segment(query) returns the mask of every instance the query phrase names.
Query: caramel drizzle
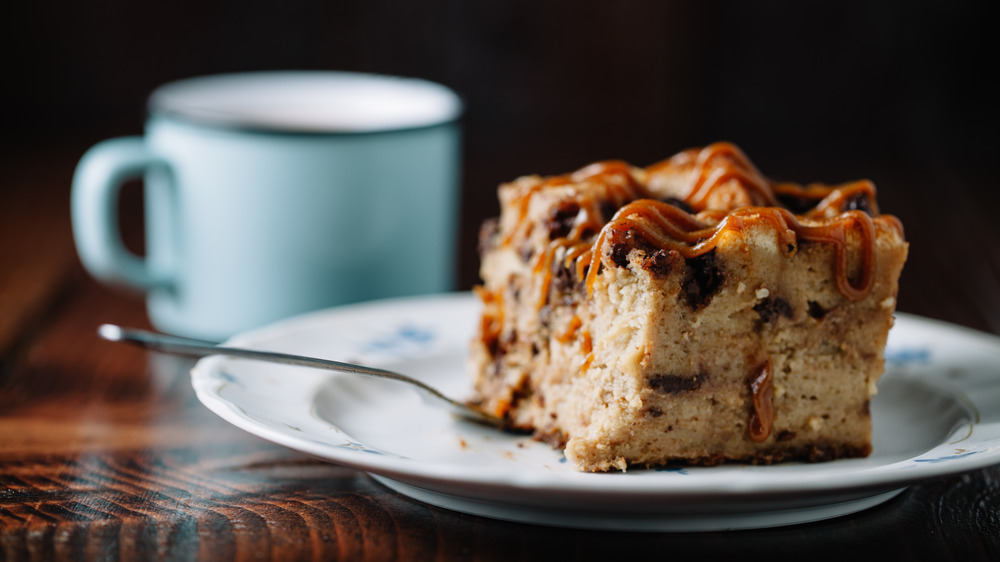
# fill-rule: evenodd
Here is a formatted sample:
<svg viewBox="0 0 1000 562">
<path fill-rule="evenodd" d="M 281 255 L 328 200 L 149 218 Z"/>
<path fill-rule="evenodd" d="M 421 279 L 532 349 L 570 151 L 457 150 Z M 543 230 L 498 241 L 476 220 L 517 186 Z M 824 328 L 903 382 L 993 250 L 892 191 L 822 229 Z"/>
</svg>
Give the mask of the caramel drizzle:
<svg viewBox="0 0 1000 562">
<path fill-rule="evenodd" d="M 537 255 L 533 264 L 533 274 L 542 274 L 542 281 L 539 292 L 538 309 L 546 303 L 552 277 L 551 266 L 557 252 L 562 248 L 566 249 L 565 264 L 569 264 L 590 249 L 590 244 L 584 241 L 585 234 L 599 232 L 606 220 L 595 198 L 577 193 L 572 200 L 580 210 L 577 221 L 567 235 L 551 241 L 543 252 Z M 569 175 L 553 178 L 544 183 L 534 186 L 525 193 L 520 201 L 520 219 L 522 223 L 527 211 L 527 199 L 532 194 L 545 185 L 559 185 L 566 182 L 579 183 L 587 181 L 603 181 L 609 188 L 609 201 L 618 207 L 645 195 L 643 187 L 635 178 L 629 165 L 621 161 L 607 161 L 589 165 Z M 582 278 L 585 263 L 580 262 L 577 267 L 578 278 Z M 622 178 L 625 182 L 614 182 L 612 178 Z"/>
<path fill-rule="evenodd" d="M 564 332 L 556 336 L 556 340 L 562 343 L 566 343 L 572 339 L 582 324 L 582 321 L 578 315 L 574 315 L 571 319 L 567 328 Z"/>
<path fill-rule="evenodd" d="M 550 177 L 525 189 L 517 196 L 516 204 L 518 211 L 518 226 L 510 231 L 502 240 L 505 245 L 509 244 L 525 222 L 528 213 L 531 197 L 544 188 L 562 185 L 576 184 L 590 181 L 603 183 L 609 189 L 608 198 L 617 208 L 629 201 L 648 196 L 646 189 L 635 177 L 629 164 L 619 160 L 611 160 L 591 164 L 569 174 Z M 577 224 L 568 236 L 571 240 L 578 237 L 589 226 L 595 231 L 599 230 L 604 221 L 598 205 L 593 197 L 585 197 L 578 192 L 574 199 L 581 209 L 587 211 L 587 220 Z"/>
<path fill-rule="evenodd" d="M 774 419 L 773 390 L 773 368 L 769 358 L 763 365 L 760 370 L 749 382 L 752 401 L 752 407 L 749 420 L 748 431 L 750 439 L 755 442 L 762 442 L 767 439 L 771 432 Z"/>
<path fill-rule="evenodd" d="M 702 148 L 683 151 L 668 159 L 645 168 L 647 173 L 655 173 L 662 168 L 682 167 L 694 160 L 694 168 L 689 184 L 680 198 L 695 210 L 703 211 L 714 191 L 734 180 L 739 182 L 750 194 L 755 206 L 782 206 L 777 196 L 784 196 L 819 202 L 803 216 L 810 218 L 824 217 L 832 210 L 837 213 L 842 210 L 844 202 L 860 195 L 869 201 L 872 215 L 878 215 L 875 186 L 870 180 L 863 180 L 836 186 L 813 184 L 805 186 L 789 182 L 775 183 L 769 182 L 743 152 L 734 144 L 727 142 L 717 142 Z M 608 199 L 618 207 L 636 199 L 652 197 L 647 187 L 640 183 L 628 164 L 618 159 L 588 165 L 572 173 L 551 177 L 531 186 L 518 195 L 518 225 L 523 224 L 528 212 L 531 197 L 542 188 L 593 181 L 601 181 L 613 188 Z M 591 219 L 601 215 L 593 198 L 584 198 L 578 194 L 576 201 L 582 208 L 586 208 Z M 504 244 L 509 243 L 519 229 L 515 228 L 504 237 Z M 585 225 L 577 224 L 576 233 Z M 615 177 L 625 182 L 612 182 Z M 569 239 L 575 243 L 576 239 L 572 234 Z"/>
<path fill-rule="evenodd" d="M 591 335 L 589 331 L 584 331 L 582 336 L 581 351 L 585 354 L 585 358 L 581 368 L 581 372 L 584 372 L 588 370 L 594 359 L 592 339 Z"/>
<path fill-rule="evenodd" d="M 842 212 L 845 202 L 860 196 L 867 200 L 872 214 L 878 214 L 874 186 L 868 179 L 834 187 L 820 184 L 769 183 L 737 146 L 727 142 L 717 142 L 700 149 L 690 149 L 646 169 L 650 173 L 664 167 L 694 165 L 691 181 L 682 199 L 694 209 L 704 209 L 713 191 L 733 180 L 739 181 L 759 205 L 782 208 L 780 218 L 769 211 L 765 217 L 777 227 L 783 242 L 793 243 L 795 237 L 788 233 L 789 228 L 804 239 L 834 243 L 837 248 L 837 288 L 851 300 L 860 299 L 869 291 L 873 277 L 874 231 L 870 219 L 849 211 L 846 217 Z M 720 223 L 714 232 L 706 233 L 710 227 L 679 210 L 660 212 L 637 211 L 658 226 L 663 235 L 640 221 L 628 220 L 628 227 L 614 229 L 621 232 L 635 226 L 653 242 L 660 241 L 663 248 L 678 249 L 687 257 L 700 255 L 714 248 L 724 231 L 741 229 L 745 215 L 758 212 L 746 207 L 732 211 L 718 210 L 703 211 L 698 216 Z M 602 229 L 604 218 L 596 200 L 578 193 L 574 199 L 582 213 L 567 236 L 553 240 L 535 259 L 532 271 L 542 277 L 537 307 L 545 306 L 552 280 L 551 265 L 560 249 L 565 249 L 565 267 L 575 262 L 577 278 L 582 278 L 589 263 L 588 289 L 592 288 L 599 252 L 593 252 L 594 247 L 599 248 L 606 234 Z M 528 188 L 518 196 L 519 224 L 503 238 L 507 245 L 523 227 L 532 195 L 545 187 L 599 180 L 609 187 L 608 200 L 617 207 L 628 207 L 650 196 L 648 189 L 639 182 L 628 163 L 618 160 L 594 163 L 569 174 L 551 177 Z M 862 278 L 858 286 L 852 286 L 848 279 L 846 247 L 846 227 L 859 224 L 866 241 L 863 257 Z M 803 226 L 781 206 L 776 196 L 790 197 L 819 202 L 802 216 L 823 221 L 829 215 L 840 215 L 838 223 L 812 227 Z M 583 239 L 584 233 L 599 231 L 598 244 L 592 246 Z M 884 216 L 889 221 L 902 235 L 902 224 L 894 217 Z"/>
<path fill-rule="evenodd" d="M 809 218 L 822 218 L 831 213 L 835 214 L 843 211 L 845 202 L 861 197 L 867 200 L 872 214 L 878 216 L 879 212 L 876 201 L 876 190 L 874 184 L 869 180 L 859 180 L 847 184 L 832 186 L 820 184 L 811 184 L 805 187 L 792 183 L 776 183 L 772 185 L 776 195 L 818 201 L 815 206 L 803 215 Z"/>
<path fill-rule="evenodd" d="M 689 149 L 659 163 L 647 167 L 647 173 L 655 173 L 663 168 L 682 167 L 694 162 L 690 181 L 680 198 L 694 209 L 700 211 L 704 210 L 713 192 L 732 181 L 738 181 L 749 193 L 754 206 L 782 206 L 777 197 L 784 196 L 811 201 L 819 201 L 804 216 L 811 218 L 826 216 L 830 210 L 839 213 L 843 208 L 844 202 L 860 195 L 869 201 L 872 215 L 878 215 L 875 186 L 871 181 L 865 180 L 834 186 L 819 184 L 804 186 L 789 182 L 773 183 L 766 179 L 740 148 L 730 142 L 717 142 L 700 149 Z"/>
<path fill-rule="evenodd" d="M 590 252 L 591 245 L 581 240 L 574 240 L 568 237 L 554 239 L 543 252 L 536 256 L 533 266 L 533 273 L 537 275 L 541 274 L 541 282 L 538 295 L 537 308 L 541 308 L 546 304 L 553 276 L 552 267 L 556 254 L 561 248 L 565 248 L 564 265 L 568 267 L 576 260 L 577 278 L 582 278 L 586 263 L 578 258 Z"/>
<path fill-rule="evenodd" d="M 715 248 L 727 232 L 744 230 L 747 219 L 767 221 L 778 234 L 780 251 L 788 258 L 797 251 L 796 239 L 834 244 L 836 253 L 835 274 L 838 290 L 850 300 L 859 300 L 868 294 L 874 282 L 876 233 L 873 219 L 863 211 L 847 211 L 813 226 L 802 225 L 788 209 L 773 207 L 745 207 L 728 212 L 719 223 L 713 226 L 703 223 L 697 218 L 669 204 L 647 199 L 635 201 L 621 208 L 600 233 L 590 256 L 590 265 L 586 280 L 587 292 L 592 292 L 602 256 L 610 234 L 633 230 L 657 247 L 678 252 L 687 259 L 702 255 Z M 860 278 L 856 285 L 851 283 L 848 270 L 847 235 L 852 228 L 857 228 L 862 236 Z M 902 226 L 892 217 L 889 224 Z"/>
<path fill-rule="evenodd" d="M 700 149 L 691 149 L 680 153 L 666 160 L 648 167 L 647 172 L 654 173 L 662 168 L 684 166 L 694 159 L 694 170 L 689 184 L 681 198 L 693 208 L 700 210 L 706 207 L 708 199 L 715 190 L 731 181 L 736 180 L 751 193 L 751 200 L 758 206 L 773 206 L 778 205 L 771 185 L 740 149 L 732 143 L 724 142 L 717 142 Z"/>
<path fill-rule="evenodd" d="M 480 286 L 477 286 L 472 289 L 480 298 L 484 306 L 484 310 L 480 320 L 480 338 L 483 343 L 489 349 L 493 348 L 499 340 L 502 332 L 504 319 L 503 316 L 502 293 L 490 291 Z M 488 312 L 492 310 L 495 314 Z"/>
</svg>

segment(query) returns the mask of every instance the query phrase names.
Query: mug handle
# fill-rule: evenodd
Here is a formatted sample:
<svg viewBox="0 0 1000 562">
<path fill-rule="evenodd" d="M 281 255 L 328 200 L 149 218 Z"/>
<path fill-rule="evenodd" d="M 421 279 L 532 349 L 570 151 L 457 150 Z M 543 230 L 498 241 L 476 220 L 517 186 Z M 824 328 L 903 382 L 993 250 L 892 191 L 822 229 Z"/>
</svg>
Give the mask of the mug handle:
<svg viewBox="0 0 1000 562">
<path fill-rule="evenodd" d="M 147 260 L 129 251 L 124 244 L 117 226 L 117 203 L 122 185 L 128 180 L 142 177 L 147 172 L 155 170 L 169 171 L 167 160 L 152 153 L 148 148 L 143 137 L 121 137 L 100 142 L 86 152 L 77 166 L 73 179 L 71 202 L 71 214 L 74 237 L 78 253 L 84 266 L 95 278 L 110 283 L 140 289 L 147 289 L 169 285 L 169 279 L 164 275 L 152 272 Z"/>
</svg>

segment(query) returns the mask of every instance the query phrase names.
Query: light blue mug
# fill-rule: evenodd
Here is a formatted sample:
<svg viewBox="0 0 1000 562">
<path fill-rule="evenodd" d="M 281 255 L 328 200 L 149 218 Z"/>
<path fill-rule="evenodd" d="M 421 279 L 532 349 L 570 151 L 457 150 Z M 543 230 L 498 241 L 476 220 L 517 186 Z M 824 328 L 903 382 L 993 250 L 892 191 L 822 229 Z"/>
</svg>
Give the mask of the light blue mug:
<svg viewBox="0 0 1000 562">
<path fill-rule="evenodd" d="M 195 78 L 165 85 L 152 93 L 145 136 L 111 139 L 95 145 L 82 157 L 73 180 L 72 213 L 75 242 L 84 267 L 97 279 L 146 291 L 149 320 L 162 331 L 213 340 L 299 313 L 335 305 L 378 298 L 452 290 L 457 216 L 461 100 L 446 87 L 422 80 L 339 72 L 260 72 Z M 117 228 L 117 200 L 123 182 L 144 177 L 146 256 L 138 256 L 126 250 Z"/>
</svg>

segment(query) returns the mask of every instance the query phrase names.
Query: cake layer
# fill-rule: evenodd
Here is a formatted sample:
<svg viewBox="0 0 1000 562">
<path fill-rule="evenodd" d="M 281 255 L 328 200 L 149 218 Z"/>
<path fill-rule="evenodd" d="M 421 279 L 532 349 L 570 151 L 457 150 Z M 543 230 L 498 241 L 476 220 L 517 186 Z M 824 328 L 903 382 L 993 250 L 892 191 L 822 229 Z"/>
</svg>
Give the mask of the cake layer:
<svg viewBox="0 0 1000 562">
<path fill-rule="evenodd" d="M 869 453 L 871 426 L 868 405 L 883 367 L 882 354 L 895 305 L 897 282 L 908 249 L 898 219 L 878 214 L 873 185 L 867 181 L 837 186 L 769 184 L 733 145 L 721 143 L 686 152 L 643 170 L 617 161 L 596 164 L 561 177 L 524 177 L 500 187 L 501 216 L 482 230 L 483 315 L 480 330 L 472 345 L 472 371 L 480 403 L 510 423 L 560 447 L 578 470 L 606 470 L 679 461 L 708 464 L 725 461 L 772 462 L 788 459 L 822 460 Z"/>
</svg>

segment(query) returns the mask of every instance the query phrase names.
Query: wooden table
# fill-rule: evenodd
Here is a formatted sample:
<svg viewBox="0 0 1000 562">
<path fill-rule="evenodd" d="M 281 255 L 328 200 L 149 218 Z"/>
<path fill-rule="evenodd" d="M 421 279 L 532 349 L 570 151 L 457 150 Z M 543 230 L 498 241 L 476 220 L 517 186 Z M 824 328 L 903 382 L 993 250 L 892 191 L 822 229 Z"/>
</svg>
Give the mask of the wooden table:
<svg viewBox="0 0 1000 562">
<path fill-rule="evenodd" d="M 421 504 L 382 487 L 365 474 L 325 463 L 248 435 L 211 414 L 195 400 L 183 367 L 172 374 L 152 369 L 147 353 L 97 340 L 94 330 L 102 321 L 148 327 L 141 298 L 99 286 L 83 272 L 73 252 L 68 215 L 69 179 L 79 151 L 3 155 L 0 194 L 0 560 L 135 559 L 326 559 L 549 560 L 632 557 L 636 559 L 733 558 L 991 560 L 1000 559 L 1000 466 L 919 483 L 884 505 L 857 514 L 823 522 L 775 529 L 721 533 L 630 533 L 583 531 L 508 523 L 455 513 Z M 903 281 L 900 309 L 1000 334 L 1000 229 L 993 217 L 1000 203 L 987 178 L 943 172 L 936 176 L 920 176 L 895 169 L 878 175 L 883 205 L 903 218 L 913 249 Z M 947 184 L 949 196 L 943 200 L 934 187 Z"/>
</svg>

